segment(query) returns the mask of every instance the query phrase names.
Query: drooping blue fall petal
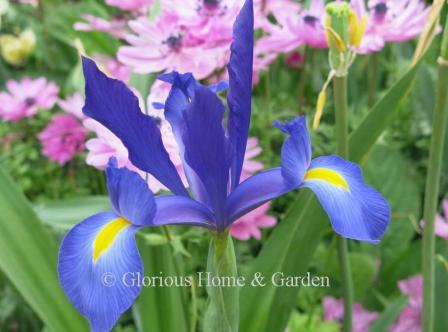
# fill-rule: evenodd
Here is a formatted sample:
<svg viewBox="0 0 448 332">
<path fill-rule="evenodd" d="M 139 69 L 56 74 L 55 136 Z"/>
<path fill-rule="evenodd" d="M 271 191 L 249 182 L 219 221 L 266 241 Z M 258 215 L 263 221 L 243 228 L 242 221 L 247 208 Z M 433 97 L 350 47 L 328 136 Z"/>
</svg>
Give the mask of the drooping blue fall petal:
<svg viewBox="0 0 448 332">
<path fill-rule="evenodd" d="M 222 230 L 220 224 L 224 217 L 224 207 L 227 194 L 230 164 L 232 155 L 232 151 L 230 143 L 226 137 L 222 123 L 223 117 L 225 110 L 224 106 L 218 97 L 206 87 L 201 86 L 197 88 L 192 102 L 184 113 L 184 125 L 183 138 L 185 153 L 185 161 L 197 175 L 201 181 L 207 194 L 206 204 L 212 209 L 218 222 L 218 229 Z"/>
<path fill-rule="evenodd" d="M 174 165 L 171 161 L 162 141 L 160 131 L 153 118 L 142 113 L 139 107 L 138 99 L 126 85 L 118 80 L 111 79 L 101 72 L 93 61 L 87 58 L 83 58 L 83 66 L 86 85 L 86 103 L 83 109 L 84 114 L 98 121 L 114 133 L 123 143 L 129 151 L 129 158 L 133 164 L 142 170 L 150 173 L 173 192 L 180 195 L 189 195 L 184 187 Z"/>
<path fill-rule="evenodd" d="M 303 115 L 284 124 L 274 123 L 275 127 L 276 126 L 289 136 L 284 143 L 282 147 L 281 160 L 282 174 L 289 183 L 296 186 L 301 183 L 306 171 L 310 164 L 312 155 L 311 148 L 311 141 L 306 123 L 306 119 Z"/>
<path fill-rule="evenodd" d="M 58 273 L 62 287 L 70 300 L 80 313 L 88 319 L 93 332 L 106 332 L 110 331 L 123 312 L 130 308 L 141 290 L 139 286 L 127 287 L 121 280 L 126 273 L 143 273 L 143 268 L 140 256 L 135 241 L 135 232 L 139 229 L 113 212 L 103 212 L 88 218 L 70 230 L 63 240 L 59 253 Z"/>
<path fill-rule="evenodd" d="M 153 194 L 148 188 L 148 184 L 142 179 L 140 175 L 125 168 L 117 168 L 117 163 L 115 158 L 110 159 L 109 166 L 106 170 L 107 182 L 107 186 L 111 202 L 115 212 L 128 220 L 131 220 L 134 225 L 143 226 L 151 225 L 156 211 L 156 206 Z"/>
<path fill-rule="evenodd" d="M 252 80 L 253 70 L 253 53 L 254 37 L 253 30 L 254 24 L 253 1 L 247 0 L 240 12 L 235 22 L 233 29 L 233 41 L 231 47 L 231 54 L 230 61 L 228 65 L 229 81 L 229 90 L 227 100 L 230 112 L 228 122 L 228 131 L 231 142 L 235 149 L 235 153 L 231 167 L 231 179 L 232 189 L 236 187 L 239 182 L 246 149 L 251 113 Z"/>
<path fill-rule="evenodd" d="M 389 223 L 390 217 L 390 208 L 387 202 L 381 194 L 366 184 L 363 179 L 362 171 L 358 165 L 347 161 L 337 156 L 324 156 L 312 160 L 311 165 L 304 178 L 303 187 L 307 187 L 314 191 L 323 207 L 328 215 L 333 228 L 337 233 L 347 238 L 374 243 L 378 243 L 385 231 Z"/>
</svg>

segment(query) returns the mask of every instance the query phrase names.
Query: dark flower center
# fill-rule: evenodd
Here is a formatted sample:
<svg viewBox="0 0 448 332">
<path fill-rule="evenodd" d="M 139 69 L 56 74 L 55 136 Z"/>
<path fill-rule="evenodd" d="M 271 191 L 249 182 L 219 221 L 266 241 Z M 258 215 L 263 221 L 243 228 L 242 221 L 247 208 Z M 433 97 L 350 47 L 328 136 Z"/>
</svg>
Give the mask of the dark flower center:
<svg viewBox="0 0 448 332">
<path fill-rule="evenodd" d="M 36 99 L 32 97 L 27 97 L 29 98 L 26 98 L 24 102 L 27 107 L 31 107 L 31 106 L 35 105 L 36 101 Z"/>
<path fill-rule="evenodd" d="M 313 27 L 315 27 L 316 23 L 318 22 L 318 18 L 314 16 L 310 15 L 307 15 L 303 17 L 304 22 L 309 25 Z"/>
<path fill-rule="evenodd" d="M 218 6 L 221 1 L 222 0 L 203 0 L 203 3 L 205 7 L 210 8 L 214 8 Z"/>
<path fill-rule="evenodd" d="M 181 50 L 182 44 L 182 36 L 180 35 L 176 36 L 170 36 L 164 43 L 168 45 L 171 49 L 177 52 Z"/>
<path fill-rule="evenodd" d="M 373 9 L 374 11 L 374 15 L 376 20 L 382 20 L 384 19 L 388 9 L 386 4 L 384 3 L 379 3 L 375 5 Z"/>
</svg>

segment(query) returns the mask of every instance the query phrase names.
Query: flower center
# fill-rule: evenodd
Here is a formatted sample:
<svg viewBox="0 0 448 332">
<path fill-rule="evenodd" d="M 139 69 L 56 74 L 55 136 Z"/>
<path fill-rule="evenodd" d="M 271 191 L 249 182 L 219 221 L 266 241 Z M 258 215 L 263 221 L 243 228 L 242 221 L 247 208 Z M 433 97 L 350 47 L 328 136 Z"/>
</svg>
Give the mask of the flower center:
<svg viewBox="0 0 448 332">
<path fill-rule="evenodd" d="M 178 52 L 181 50 L 182 44 L 182 37 L 181 35 L 175 36 L 173 35 L 164 41 L 164 44 L 167 44 L 172 51 Z"/>
<path fill-rule="evenodd" d="M 374 16 L 376 20 L 380 21 L 384 20 L 386 14 L 388 9 L 386 3 L 379 3 L 375 5 L 373 9 L 374 11 Z"/>
<path fill-rule="evenodd" d="M 26 98 L 24 102 L 27 107 L 30 107 L 35 105 L 36 101 L 36 99 L 32 97 L 27 97 L 29 98 Z"/>
<path fill-rule="evenodd" d="M 204 7 L 206 7 L 208 9 L 213 9 L 215 8 L 220 4 L 221 0 L 203 0 Z"/>
<path fill-rule="evenodd" d="M 306 22 L 304 23 L 313 27 L 315 27 L 316 23 L 318 22 L 318 18 L 314 16 L 310 15 L 307 15 L 303 17 L 304 22 Z"/>
</svg>

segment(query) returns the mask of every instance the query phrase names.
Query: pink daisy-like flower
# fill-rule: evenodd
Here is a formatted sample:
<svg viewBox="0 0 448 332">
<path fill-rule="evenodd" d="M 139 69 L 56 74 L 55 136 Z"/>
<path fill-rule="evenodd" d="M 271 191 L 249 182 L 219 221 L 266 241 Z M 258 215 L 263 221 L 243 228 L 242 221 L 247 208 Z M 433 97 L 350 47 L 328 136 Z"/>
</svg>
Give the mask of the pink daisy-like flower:
<svg viewBox="0 0 448 332">
<path fill-rule="evenodd" d="M 378 317 L 378 313 L 369 311 L 365 309 L 361 304 L 355 303 L 353 306 L 353 332 L 367 332 L 372 324 Z M 344 304 L 343 300 L 339 300 L 335 298 L 331 297 L 324 297 L 323 301 L 324 317 L 324 321 L 342 321 L 344 314 Z"/>
<path fill-rule="evenodd" d="M 215 69 L 223 67 L 225 61 L 228 44 L 220 47 L 208 47 L 205 42 L 195 38 L 183 28 L 179 17 L 173 14 L 166 13 L 159 16 L 155 22 L 151 22 L 145 17 L 141 17 L 128 23 L 135 34 L 126 36 L 126 39 L 131 46 L 121 46 L 117 55 L 120 62 L 131 67 L 138 73 L 146 73 L 176 70 L 182 72 L 192 72 L 197 79 L 202 79 L 212 74 Z"/>
<path fill-rule="evenodd" d="M 366 8 L 364 0 L 352 0 L 351 5 L 359 17 L 367 16 L 368 18 L 366 30 L 360 46 L 357 52 L 363 54 L 380 51 L 384 47 L 386 42 L 403 42 L 411 40 L 415 38 L 423 31 L 430 8 L 426 6 L 424 1 L 420 0 L 369 0 Z"/>
<path fill-rule="evenodd" d="M 5 121 L 17 121 L 25 117 L 30 117 L 36 114 L 39 109 L 48 110 L 54 106 L 57 100 L 57 96 L 59 92 L 59 88 L 52 82 L 48 82 L 45 78 L 42 77 L 37 79 L 23 78 L 20 82 L 11 80 L 6 82 L 7 91 L 1 92 L 0 95 L 0 117 Z"/>
<path fill-rule="evenodd" d="M 262 239 L 261 238 L 261 229 L 275 226 L 277 223 L 277 219 L 274 217 L 267 214 L 270 207 L 270 202 L 263 205 L 245 215 L 232 224 L 230 228 L 230 234 L 235 238 L 242 241 L 249 240 L 252 236 L 258 240 Z"/>
<path fill-rule="evenodd" d="M 401 281 L 399 283 L 399 287 L 402 294 L 409 296 L 409 300 L 408 305 L 402 312 L 397 322 L 390 328 L 390 332 L 421 332 L 421 313 L 423 298 L 423 279 L 421 275 L 417 275 Z"/>
<path fill-rule="evenodd" d="M 60 114 L 53 116 L 50 124 L 37 136 L 42 145 L 42 154 L 51 160 L 55 161 L 62 165 L 73 158 L 75 154 L 81 152 L 84 148 L 84 141 L 86 137 L 86 131 L 74 116 L 69 114 Z"/>
<path fill-rule="evenodd" d="M 86 119 L 82 112 L 82 109 L 84 105 L 85 101 L 84 97 L 79 93 L 76 93 L 71 96 L 69 96 L 64 99 L 60 99 L 58 102 L 59 107 L 65 112 L 73 115 L 77 118 L 81 120 L 82 120 Z"/>
<path fill-rule="evenodd" d="M 125 37 L 126 25 L 126 21 L 121 19 L 117 19 L 107 20 L 103 18 L 92 15 L 86 14 L 81 16 L 85 22 L 76 22 L 74 25 L 74 29 L 78 31 L 95 31 L 107 33 L 115 37 L 122 39 Z"/>
<path fill-rule="evenodd" d="M 153 0 L 106 0 L 106 4 L 119 8 L 123 10 L 130 11 L 140 11 L 143 9 L 149 8 L 153 3 Z"/>
<path fill-rule="evenodd" d="M 268 32 L 268 35 L 263 37 L 258 41 L 257 46 L 260 52 L 273 53 L 286 53 L 294 50 L 303 45 L 307 45 L 314 48 L 323 48 L 327 47 L 325 27 L 325 5 L 323 0 L 313 0 L 310 5 L 310 8 L 301 10 L 297 5 L 296 11 L 290 8 L 278 9 L 274 13 L 277 24 L 264 25 L 264 29 Z"/>
</svg>

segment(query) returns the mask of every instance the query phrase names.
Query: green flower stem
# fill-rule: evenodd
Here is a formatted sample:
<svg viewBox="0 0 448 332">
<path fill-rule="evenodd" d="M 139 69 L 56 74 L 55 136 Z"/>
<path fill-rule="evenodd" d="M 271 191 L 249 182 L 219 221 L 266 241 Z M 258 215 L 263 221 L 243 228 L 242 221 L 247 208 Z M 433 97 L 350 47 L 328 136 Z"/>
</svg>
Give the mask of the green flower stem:
<svg viewBox="0 0 448 332">
<path fill-rule="evenodd" d="M 218 285 L 207 285 L 208 301 L 207 307 L 204 319 L 204 332 L 237 332 L 239 321 L 239 287 L 227 286 L 218 283 Z M 236 260 L 233 243 L 228 231 L 213 234 L 210 244 L 207 265 L 207 271 L 214 280 L 218 279 L 223 280 L 230 279 L 237 276 Z"/>
<path fill-rule="evenodd" d="M 336 130 L 337 152 L 343 158 L 348 159 L 348 116 L 347 93 L 347 76 L 339 77 L 335 76 L 333 81 L 334 89 L 334 93 L 336 124 Z M 338 255 L 339 263 L 343 285 L 344 299 L 344 315 L 343 332 L 352 332 L 352 314 L 353 292 L 353 288 L 351 271 L 349 261 L 347 240 L 339 235 L 338 237 Z"/>
<path fill-rule="evenodd" d="M 439 60 L 437 92 L 433 123 L 433 132 L 431 142 L 428 171 L 427 175 L 424 208 L 424 216 L 425 223 L 423 233 L 423 251 L 422 256 L 424 296 L 423 298 L 422 329 L 423 332 L 432 332 L 434 327 L 435 280 L 435 216 L 437 208 L 439 189 L 439 184 L 444 144 L 444 139 L 446 127 L 448 111 L 448 20 L 445 28 L 441 54 Z"/>
</svg>

